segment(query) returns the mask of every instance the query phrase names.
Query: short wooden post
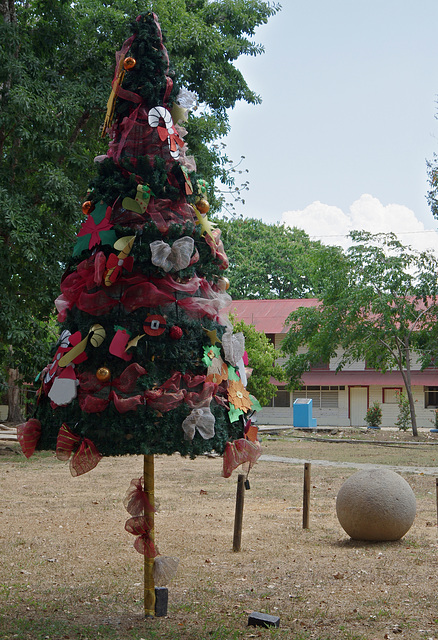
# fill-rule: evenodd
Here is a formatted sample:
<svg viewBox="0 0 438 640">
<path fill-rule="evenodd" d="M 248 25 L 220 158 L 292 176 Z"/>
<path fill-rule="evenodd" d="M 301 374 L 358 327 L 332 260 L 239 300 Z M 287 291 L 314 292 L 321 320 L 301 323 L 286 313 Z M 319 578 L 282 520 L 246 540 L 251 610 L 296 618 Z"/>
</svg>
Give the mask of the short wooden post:
<svg viewBox="0 0 438 640">
<path fill-rule="evenodd" d="M 145 556 L 144 559 L 144 609 L 145 617 L 155 616 L 155 587 L 153 574 L 154 564 L 154 558 L 149 558 Z M 147 495 L 150 505 L 154 507 L 154 455 L 144 455 L 144 490 Z M 149 535 L 153 544 L 154 541 L 154 512 L 151 511 L 150 515 L 151 527 Z"/>
<path fill-rule="evenodd" d="M 239 552 L 241 549 L 241 540 L 243 519 L 244 497 L 245 485 L 244 487 L 245 478 L 245 474 L 239 474 L 238 476 L 236 496 L 235 519 L 234 526 L 233 549 L 234 552 Z"/>
<path fill-rule="evenodd" d="M 311 467 L 311 463 L 304 463 L 304 476 L 303 499 L 303 529 L 308 529 L 309 527 L 310 498 Z"/>
<path fill-rule="evenodd" d="M 437 519 L 437 527 L 438 525 L 438 478 L 436 478 L 436 501 Z"/>
</svg>

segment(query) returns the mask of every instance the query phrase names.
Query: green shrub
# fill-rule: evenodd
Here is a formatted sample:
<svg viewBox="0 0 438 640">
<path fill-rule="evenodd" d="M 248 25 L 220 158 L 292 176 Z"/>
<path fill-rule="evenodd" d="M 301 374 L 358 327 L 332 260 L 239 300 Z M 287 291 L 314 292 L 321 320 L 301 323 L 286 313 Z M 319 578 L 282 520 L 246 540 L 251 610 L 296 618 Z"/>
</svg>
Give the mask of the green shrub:
<svg viewBox="0 0 438 640">
<path fill-rule="evenodd" d="M 397 398 L 397 402 L 399 411 L 397 421 L 396 419 L 395 425 L 398 426 L 399 430 L 407 431 L 411 426 L 411 417 L 409 401 L 405 393 L 397 391 L 396 394 Z"/>
<path fill-rule="evenodd" d="M 370 429 L 372 427 L 376 428 L 380 427 L 382 419 L 382 412 L 380 404 L 378 402 L 374 402 L 372 406 L 368 408 L 365 418 L 365 421 Z"/>
</svg>

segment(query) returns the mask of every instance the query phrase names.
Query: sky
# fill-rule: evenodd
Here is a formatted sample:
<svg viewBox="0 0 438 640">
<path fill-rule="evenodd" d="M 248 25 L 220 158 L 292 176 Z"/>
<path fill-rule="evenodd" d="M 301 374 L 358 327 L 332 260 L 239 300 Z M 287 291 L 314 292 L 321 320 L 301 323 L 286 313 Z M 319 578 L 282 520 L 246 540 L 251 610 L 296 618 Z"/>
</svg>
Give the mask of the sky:
<svg viewBox="0 0 438 640">
<path fill-rule="evenodd" d="M 418 249 L 430 248 L 438 253 L 438 221 L 433 218 L 425 198 L 428 190 L 426 161 L 438 152 L 438 46 L 438 0 L 283 0 L 283 9 L 257 30 L 254 40 L 264 45 L 266 53 L 256 57 L 241 57 L 237 64 L 251 88 L 262 96 L 263 103 L 256 106 L 240 102 L 230 113 L 231 131 L 225 140 L 227 155 L 236 162 L 244 155 L 240 168 L 249 171 L 237 176 L 250 182 L 249 191 L 244 192 L 245 205 L 236 203 L 236 213 L 261 219 L 267 223 L 282 223 L 303 228 L 312 238 L 346 247 L 345 235 L 352 229 L 364 229 L 374 233 L 392 231 L 398 234 L 401 241 Z"/>
</svg>

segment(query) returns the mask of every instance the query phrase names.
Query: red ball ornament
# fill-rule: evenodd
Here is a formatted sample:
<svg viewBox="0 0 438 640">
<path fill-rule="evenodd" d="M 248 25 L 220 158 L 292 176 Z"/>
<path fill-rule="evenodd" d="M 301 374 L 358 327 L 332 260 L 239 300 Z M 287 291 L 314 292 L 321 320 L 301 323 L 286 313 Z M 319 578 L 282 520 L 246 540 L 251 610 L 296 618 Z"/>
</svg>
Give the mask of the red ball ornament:
<svg viewBox="0 0 438 640">
<path fill-rule="evenodd" d="M 178 340 L 182 338 L 183 334 L 183 329 L 182 331 L 181 327 L 175 325 L 171 327 L 169 334 L 170 338 L 174 340 Z"/>
</svg>

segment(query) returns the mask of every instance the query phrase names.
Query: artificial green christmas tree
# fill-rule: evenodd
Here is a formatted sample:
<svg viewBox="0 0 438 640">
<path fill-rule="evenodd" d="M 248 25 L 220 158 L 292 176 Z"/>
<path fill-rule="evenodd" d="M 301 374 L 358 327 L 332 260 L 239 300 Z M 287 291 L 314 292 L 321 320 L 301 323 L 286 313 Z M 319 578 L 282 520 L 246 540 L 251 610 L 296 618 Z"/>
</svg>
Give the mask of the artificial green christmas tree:
<svg viewBox="0 0 438 640">
<path fill-rule="evenodd" d="M 133 480 L 125 502 L 131 517 L 125 525 L 136 537 L 135 548 L 145 555 L 145 612 L 153 614 L 153 570 L 157 553 L 153 533 L 153 454 L 181 453 L 192 457 L 213 450 L 224 455 L 224 476 L 243 461 L 254 462 L 259 454 L 258 444 L 248 438 L 248 417 L 260 405 L 245 389 L 244 342 L 242 334 L 233 335 L 231 325 L 221 311 L 230 304 L 224 272 L 228 265 L 219 230 L 208 221 L 207 185 L 196 174 L 195 162 L 183 141 L 185 130 L 177 123 L 184 118 L 187 93 L 180 89 L 171 69 L 157 17 L 152 13 L 139 15 L 131 26 L 132 34 L 116 55 L 116 68 L 103 131 L 111 136 L 107 155 L 96 158 L 98 175 L 92 180 L 82 209 L 86 217 L 80 229 L 61 286 L 61 294 L 56 301 L 61 332 L 52 361 L 42 372 L 35 416 L 19 427 L 19 440 L 27 457 L 36 449 L 54 449 L 61 460 L 69 460 L 73 476 L 91 470 L 104 455 L 143 454 L 145 459 L 144 479 Z"/>
</svg>

